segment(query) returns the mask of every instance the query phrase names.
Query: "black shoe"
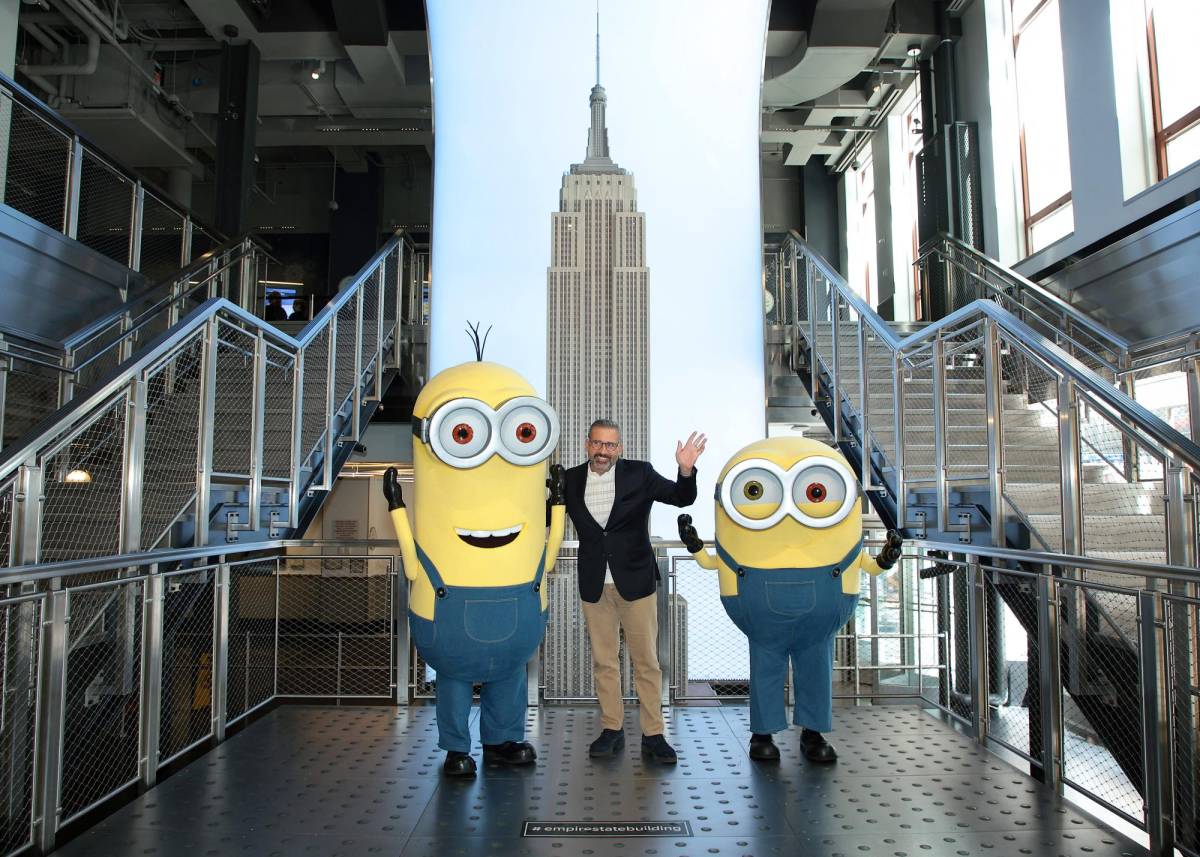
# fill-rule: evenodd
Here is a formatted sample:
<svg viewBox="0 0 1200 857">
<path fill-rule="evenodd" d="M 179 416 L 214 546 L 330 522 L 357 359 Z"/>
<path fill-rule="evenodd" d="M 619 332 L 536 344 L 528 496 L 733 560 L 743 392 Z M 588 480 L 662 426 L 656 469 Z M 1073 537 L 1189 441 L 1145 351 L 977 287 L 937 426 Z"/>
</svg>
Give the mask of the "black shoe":
<svg viewBox="0 0 1200 857">
<path fill-rule="evenodd" d="M 589 748 L 589 757 L 604 757 L 617 755 L 625 746 L 625 738 L 623 729 L 613 730 L 605 728 L 597 739 L 592 742 Z"/>
<path fill-rule="evenodd" d="M 753 733 L 749 745 L 749 757 L 756 761 L 778 761 L 780 757 L 780 751 L 774 743 L 771 734 L 765 734 Z"/>
<path fill-rule="evenodd" d="M 443 767 L 443 773 L 449 777 L 474 777 L 476 773 L 476 764 L 474 760 L 469 754 L 455 751 L 448 751 Z"/>
<path fill-rule="evenodd" d="M 664 764 L 675 764 L 677 760 L 676 752 L 666 741 L 662 734 L 648 736 L 643 736 L 641 740 L 641 749 L 642 755 L 651 757 L 654 761 Z"/>
<path fill-rule="evenodd" d="M 532 745 L 527 742 L 519 742 L 510 741 L 497 745 L 483 745 L 485 762 L 492 761 L 507 765 L 514 766 L 530 765 L 536 763 L 537 755 Z"/>
<path fill-rule="evenodd" d="M 806 758 L 811 762 L 824 764 L 836 762 L 838 757 L 834 748 L 827 742 L 822 734 L 805 728 L 801 735 L 801 747 Z"/>
</svg>

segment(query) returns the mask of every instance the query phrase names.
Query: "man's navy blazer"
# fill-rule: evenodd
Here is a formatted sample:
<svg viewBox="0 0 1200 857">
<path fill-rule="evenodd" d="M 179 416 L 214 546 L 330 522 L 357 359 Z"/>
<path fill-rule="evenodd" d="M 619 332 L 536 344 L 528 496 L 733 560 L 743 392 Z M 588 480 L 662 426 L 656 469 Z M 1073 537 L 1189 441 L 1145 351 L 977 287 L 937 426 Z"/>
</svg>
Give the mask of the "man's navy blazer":
<svg viewBox="0 0 1200 857">
<path fill-rule="evenodd" d="M 588 466 L 586 462 L 566 471 L 566 508 L 579 536 L 578 577 L 580 596 L 584 601 L 596 603 L 602 594 L 607 563 L 619 594 L 626 600 L 634 600 L 654 594 L 658 577 L 656 559 L 650 543 L 648 518 L 652 504 L 657 501 L 680 507 L 692 505 L 697 495 L 695 468 L 690 477 L 679 476 L 674 482 L 658 474 L 648 462 L 621 458 L 615 464 L 615 498 L 606 527 L 602 528 L 587 510 L 584 500 Z"/>
</svg>

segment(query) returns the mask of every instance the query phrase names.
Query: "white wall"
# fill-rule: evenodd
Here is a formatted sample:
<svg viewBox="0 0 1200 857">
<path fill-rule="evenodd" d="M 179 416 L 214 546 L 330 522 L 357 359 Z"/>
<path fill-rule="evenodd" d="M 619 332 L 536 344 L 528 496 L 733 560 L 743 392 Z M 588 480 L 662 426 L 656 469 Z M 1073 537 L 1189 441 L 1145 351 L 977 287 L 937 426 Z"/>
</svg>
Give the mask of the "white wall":
<svg viewBox="0 0 1200 857">
<path fill-rule="evenodd" d="M 767 0 L 746 0 L 732 16 L 719 0 L 606 0 L 602 5 L 602 82 L 607 92 L 611 157 L 635 176 L 640 209 L 646 213 L 651 349 L 651 459 L 660 472 L 672 472 L 675 441 L 697 427 L 714 437 L 704 459 L 696 518 L 709 528 L 712 486 L 718 469 L 732 452 L 765 433 L 760 246 L 759 101 Z M 593 5 L 535 0 L 432 4 L 428 5 L 436 129 L 432 275 L 431 372 L 474 357 L 462 328 L 467 318 L 494 325 L 486 356 L 515 367 L 541 391 L 545 390 L 545 307 L 551 212 L 557 210 L 561 173 L 584 158 L 589 120 L 588 95 L 595 78 Z M 674 509 L 657 513 L 651 530 L 667 537 L 675 534 Z"/>
</svg>

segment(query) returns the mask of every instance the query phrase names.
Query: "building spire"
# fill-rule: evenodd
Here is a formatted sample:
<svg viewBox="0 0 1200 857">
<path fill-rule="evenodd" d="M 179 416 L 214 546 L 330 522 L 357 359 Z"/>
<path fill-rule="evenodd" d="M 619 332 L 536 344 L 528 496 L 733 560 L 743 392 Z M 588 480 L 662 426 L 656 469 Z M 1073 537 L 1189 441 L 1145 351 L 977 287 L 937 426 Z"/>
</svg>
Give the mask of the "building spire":
<svg viewBox="0 0 1200 857">
<path fill-rule="evenodd" d="M 606 103 L 606 94 L 600 83 L 600 43 L 599 20 L 599 0 L 596 2 L 596 83 L 591 92 L 589 102 L 591 109 L 591 125 L 589 130 L 587 154 L 585 164 L 611 164 L 608 148 L 607 132 L 605 119 Z"/>
</svg>

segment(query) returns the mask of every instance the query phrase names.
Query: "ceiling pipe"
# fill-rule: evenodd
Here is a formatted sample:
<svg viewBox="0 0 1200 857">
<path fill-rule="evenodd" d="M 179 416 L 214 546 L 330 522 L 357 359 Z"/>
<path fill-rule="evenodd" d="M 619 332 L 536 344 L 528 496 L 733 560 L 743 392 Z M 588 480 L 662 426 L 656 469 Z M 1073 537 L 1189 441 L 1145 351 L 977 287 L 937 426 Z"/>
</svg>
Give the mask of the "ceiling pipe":
<svg viewBox="0 0 1200 857">
<path fill-rule="evenodd" d="M 51 39 L 39 26 L 31 22 L 27 22 L 22 19 L 20 23 L 21 28 L 27 32 L 32 37 L 46 50 L 54 54 L 58 54 L 60 49 L 58 44 Z"/>
<path fill-rule="evenodd" d="M 31 77 L 40 76 L 84 76 L 94 74 L 98 66 L 100 43 L 100 38 L 96 30 L 91 28 L 69 9 L 64 6 L 59 8 L 69 22 L 82 32 L 87 42 L 86 60 L 80 64 L 19 65 L 18 69 L 24 74 Z M 37 27 L 33 23 L 28 27 Z"/>
</svg>

